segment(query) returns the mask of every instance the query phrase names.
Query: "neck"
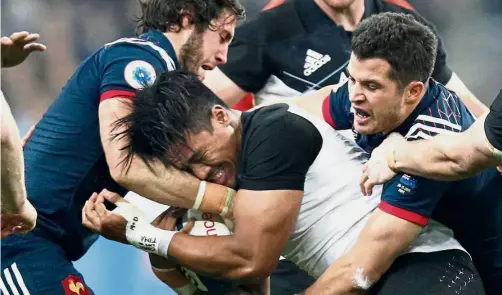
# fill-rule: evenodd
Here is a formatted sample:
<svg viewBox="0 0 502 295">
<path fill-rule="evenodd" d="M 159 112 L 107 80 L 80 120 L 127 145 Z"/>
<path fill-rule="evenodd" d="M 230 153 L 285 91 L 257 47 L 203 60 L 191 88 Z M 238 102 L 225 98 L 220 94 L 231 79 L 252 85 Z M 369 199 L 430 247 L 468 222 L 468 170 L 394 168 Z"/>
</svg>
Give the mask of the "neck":
<svg viewBox="0 0 502 295">
<path fill-rule="evenodd" d="M 386 135 L 392 132 L 397 128 L 403 124 L 413 112 L 420 103 L 423 98 L 425 94 L 425 92 L 424 92 L 419 99 L 410 104 L 405 105 L 400 115 L 400 119 L 395 121 L 397 122 L 392 126 L 390 130 L 385 131 L 381 132 L 385 135 Z"/>
<path fill-rule="evenodd" d="M 180 60 L 180 55 L 182 46 L 186 43 L 189 38 L 191 34 L 192 30 L 182 29 L 178 32 L 167 32 L 163 33 L 165 37 L 169 40 L 175 52 L 177 58 Z"/>
<path fill-rule="evenodd" d="M 357 0 L 348 6 L 341 8 L 332 7 L 322 0 L 313 0 L 327 16 L 331 19 L 338 25 L 342 26 L 346 31 L 353 31 L 357 27 L 361 20 L 363 16 L 365 7 L 364 6 L 364 0 Z"/>
</svg>

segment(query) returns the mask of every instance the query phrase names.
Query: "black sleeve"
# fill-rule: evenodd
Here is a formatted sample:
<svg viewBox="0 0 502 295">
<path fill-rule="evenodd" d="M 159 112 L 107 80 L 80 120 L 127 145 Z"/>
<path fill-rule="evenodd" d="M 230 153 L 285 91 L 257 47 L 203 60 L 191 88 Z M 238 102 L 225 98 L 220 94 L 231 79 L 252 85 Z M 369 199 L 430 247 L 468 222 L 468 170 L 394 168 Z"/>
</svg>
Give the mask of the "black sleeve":
<svg viewBox="0 0 502 295">
<path fill-rule="evenodd" d="M 245 164 L 242 172 L 239 176 L 239 189 L 258 190 L 303 190 L 307 172 L 317 156 L 322 146 L 322 137 L 316 127 L 310 122 L 295 114 L 289 113 L 282 118 L 275 120 L 269 124 L 265 121 L 246 135 L 247 139 L 246 146 L 243 151 Z"/>
<path fill-rule="evenodd" d="M 447 53 L 442 40 L 440 37 L 438 32 L 435 26 L 424 18 L 419 14 L 413 11 L 409 13 L 411 13 L 421 22 L 429 27 L 434 33 L 438 39 L 438 43 L 436 59 L 434 69 L 432 75 L 434 79 L 444 85 L 445 85 L 449 82 L 451 78 L 453 73 L 446 63 Z"/>
<path fill-rule="evenodd" d="M 495 148 L 500 151 L 502 151 L 502 89 L 499 94 L 496 98 L 492 104 L 490 108 L 490 112 L 486 118 L 484 127 L 486 136 L 490 144 Z"/>
<path fill-rule="evenodd" d="M 228 52 L 227 63 L 218 67 L 236 84 L 242 89 L 247 92 L 256 93 L 264 86 L 271 74 L 270 70 L 265 61 L 265 45 L 257 39 L 256 41 L 256 36 L 248 36 L 254 32 L 254 34 L 261 34 L 259 28 L 245 27 L 247 25 L 253 25 L 250 23 L 237 28 L 234 41 L 231 44 Z"/>
</svg>

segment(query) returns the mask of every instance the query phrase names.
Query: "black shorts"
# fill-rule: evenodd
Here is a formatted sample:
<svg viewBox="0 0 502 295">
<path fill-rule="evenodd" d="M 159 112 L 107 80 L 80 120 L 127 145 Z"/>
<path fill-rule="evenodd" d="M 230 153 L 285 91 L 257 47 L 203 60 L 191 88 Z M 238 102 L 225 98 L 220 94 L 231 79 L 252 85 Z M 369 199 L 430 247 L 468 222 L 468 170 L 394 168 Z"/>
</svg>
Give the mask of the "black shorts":
<svg viewBox="0 0 502 295">
<path fill-rule="evenodd" d="M 485 293 L 480 277 L 469 255 L 465 252 L 458 250 L 447 250 L 431 253 L 411 253 L 399 256 L 386 273 L 372 288 L 368 294 L 375 295 L 450 295 L 484 295 Z"/>
</svg>

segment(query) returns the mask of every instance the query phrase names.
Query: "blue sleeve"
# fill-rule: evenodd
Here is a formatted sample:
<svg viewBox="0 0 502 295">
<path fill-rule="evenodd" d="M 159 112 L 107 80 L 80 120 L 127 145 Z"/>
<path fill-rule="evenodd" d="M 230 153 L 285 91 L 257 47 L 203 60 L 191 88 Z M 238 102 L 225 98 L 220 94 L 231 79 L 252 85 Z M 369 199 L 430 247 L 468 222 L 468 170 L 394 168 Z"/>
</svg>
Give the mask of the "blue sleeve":
<svg viewBox="0 0 502 295">
<path fill-rule="evenodd" d="M 381 210 L 395 216 L 423 226 L 427 225 L 428 220 L 431 216 L 435 208 L 437 203 L 443 195 L 448 185 L 448 182 L 437 181 L 420 177 L 404 174 L 400 174 L 384 185 L 381 200 L 379 207 Z"/>
<path fill-rule="evenodd" d="M 101 72 L 100 101 L 110 98 L 117 97 L 134 97 L 136 90 L 155 81 L 157 74 L 168 70 L 170 62 L 166 52 L 152 43 L 141 40 L 135 41 L 123 41 L 119 40 L 103 48 L 99 56 L 99 64 Z"/>
<path fill-rule="evenodd" d="M 324 120 L 334 128 L 338 130 L 351 129 L 352 127 L 352 123 L 350 110 L 351 106 L 349 99 L 348 88 L 348 82 L 344 82 L 346 83 L 339 87 L 335 87 L 332 91 L 329 96 L 324 99 L 322 107 L 322 111 Z"/>
</svg>

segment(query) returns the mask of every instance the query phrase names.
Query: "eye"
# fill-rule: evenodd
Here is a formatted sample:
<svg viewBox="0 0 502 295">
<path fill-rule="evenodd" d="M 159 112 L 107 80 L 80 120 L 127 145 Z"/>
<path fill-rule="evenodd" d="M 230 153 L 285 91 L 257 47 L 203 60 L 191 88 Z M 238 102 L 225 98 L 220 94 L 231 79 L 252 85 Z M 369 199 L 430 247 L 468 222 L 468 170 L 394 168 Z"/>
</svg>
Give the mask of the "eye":
<svg viewBox="0 0 502 295">
<path fill-rule="evenodd" d="M 367 85 L 367 88 L 372 91 L 374 91 L 378 89 L 379 87 L 375 84 L 371 83 Z"/>
<path fill-rule="evenodd" d="M 355 84 L 356 81 L 355 80 L 352 76 L 349 76 L 349 81 L 351 84 Z"/>
</svg>

